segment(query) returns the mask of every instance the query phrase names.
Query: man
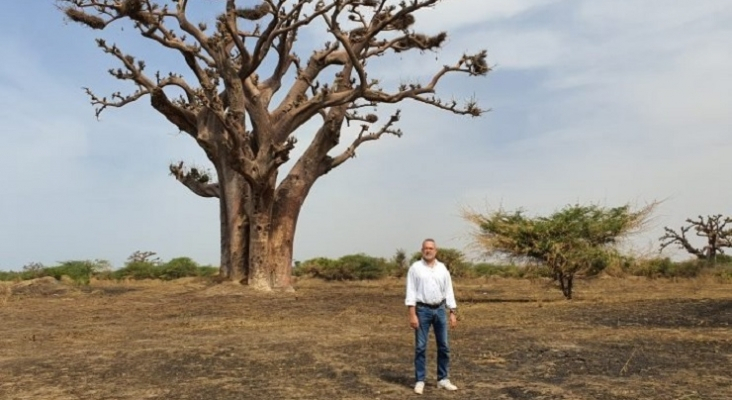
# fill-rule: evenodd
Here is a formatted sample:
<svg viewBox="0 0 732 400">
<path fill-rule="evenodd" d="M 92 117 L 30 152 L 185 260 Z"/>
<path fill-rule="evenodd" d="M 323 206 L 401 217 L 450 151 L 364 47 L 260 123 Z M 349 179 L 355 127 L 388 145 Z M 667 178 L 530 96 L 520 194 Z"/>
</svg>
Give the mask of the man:
<svg viewBox="0 0 732 400">
<path fill-rule="evenodd" d="M 459 389 L 448 380 L 450 356 L 447 319 L 449 313 L 449 323 L 451 327 L 457 326 L 456 310 L 457 306 L 454 295 L 450 274 L 445 265 L 436 259 L 437 251 L 434 239 L 425 239 L 422 244 L 422 259 L 414 263 L 410 267 L 407 275 L 405 303 L 409 311 L 409 326 L 415 330 L 415 355 L 414 359 L 416 383 L 414 389 L 415 393 L 423 394 L 426 375 L 426 354 L 427 342 L 430 326 L 433 327 L 437 345 L 437 387 L 452 391 Z"/>
</svg>

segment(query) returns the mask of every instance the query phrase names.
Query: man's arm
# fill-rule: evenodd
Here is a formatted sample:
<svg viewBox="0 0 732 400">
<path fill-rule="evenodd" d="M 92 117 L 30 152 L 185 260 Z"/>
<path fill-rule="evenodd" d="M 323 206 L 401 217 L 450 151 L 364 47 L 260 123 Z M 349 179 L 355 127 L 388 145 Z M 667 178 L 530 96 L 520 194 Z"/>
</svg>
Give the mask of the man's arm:
<svg viewBox="0 0 732 400">
<path fill-rule="evenodd" d="M 416 278 L 414 268 L 410 267 L 407 274 L 406 283 L 406 289 L 405 306 L 415 306 L 417 301 L 416 284 Z"/>
<path fill-rule="evenodd" d="M 445 294 L 446 304 L 449 309 L 453 310 L 457 308 L 451 277 L 449 271 L 446 270 L 445 281 L 446 279 L 445 286 Z"/>
<path fill-rule="evenodd" d="M 446 268 L 446 284 L 445 282 L 446 291 L 445 295 L 446 301 L 446 305 L 449 310 L 449 314 L 450 326 L 454 328 L 457 326 L 457 319 L 456 315 L 457 309 L 457 304 L 455 299 L 451 276 L 448 270 Z"/>
<path fill-rule="evenodd" d="M 419 323 L 416 312 L 416 289 L 415 274 L 414 269 L 410 267 L 407 275 L 406 288 L 406 293 L 405 304 L 408 308 L 408 314 L 409 324 L 411 328 L 416 329 L 419 327 Z"/>
</svg>

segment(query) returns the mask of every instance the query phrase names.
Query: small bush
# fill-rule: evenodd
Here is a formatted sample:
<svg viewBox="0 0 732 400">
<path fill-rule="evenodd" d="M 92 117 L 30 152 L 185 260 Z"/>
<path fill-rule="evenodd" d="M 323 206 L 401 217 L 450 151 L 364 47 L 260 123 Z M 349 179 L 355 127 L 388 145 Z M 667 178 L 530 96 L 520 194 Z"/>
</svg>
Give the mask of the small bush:
<svg viewBox="0 0 732 400">
<path fill-rule="evenodd" d="M 117 280 L 126 279 L 133 279 L 137 280 L 158 278 L 160 274 L 160 268 L 152 262 L 142 261 L 133 261 L 127 263 L 126 266 L 112 273 L 112 278 Z"/>
<path fill-rule="evenodd" d="M 723 265 L 718 265 L 713 271 L 714 276 L 718 278 L 721 282 L 726 283 L 732 283 L 732 264 L 727 264 Z"/>
<path fill-rule="evenodd" d="M 219 267 L 209 266 L 199 266 L 197 269 L 197 276 L 202 277 L 210 277 L 218 275 L 219 271 Z"/>
<path fill-rule="evenodd" d="M 705 267 L 709 266 L 708 262 L 701 260 L 691 260 L 679 262 L 675 262 L 667 258 L 658 258 L 637 260 L 628 266 L 630 273 L 637 276 L 642 276 L 650 278 L 672 278 L 677 277 L 686 278 L 695 277 L 699 275 Z"/>
<path fill-rule="evenodd" d="M 666 276 L 672 267 L 673 262 L 668 258 L 654 258 L 650 259 L 639 259 L 627 265 L 628 271 L 631 274 L 637 276 L 642 276 L 650 278 L 654 278 L 664 276 Z"/>
<path fill-rule="evenodd" d="M 297 276 L 308 276 L 322 279 L 330 281 L 335 280 L 371 280 L 380 279 L 386 277 L 391 270 L 390 265 L 385 259 L 381 258 L 373 257 L 363 254 L 345 255 L 337 260 L 330 259 L 321 257 L 305 261 L 295 268 L 294 273 Z"/>
<path fill-rule="evenodd" d="M 43 273 L 45 267 L 42 263 L 38 262 L 32 262 L 23 266 L 23 273 L 24 279 L 33 279 L 38 278 L 44 276 Z"/>
<path fill-rule="evenodd" d="M 374 280 L 383 278 L 387 275 L 388 263 L 382 258 L 373 257 L 363 254 L 357 254 L 341 257 L 337 262 L 339 271 L 346 277 L 357 280 Z"/>
<path fill-rule="evenodd" d="M 673 263 L 671 269 L 667 271 L 667 277 L 676 277 L 689 278 L 698 276 L 700 273 L 707 265 L 705 262 L 700 262 L 695 260 Z"/>
<path fill-rule="evenodd" d="M 23 273 L 14 271 L 0 271 L 0 281 L 19 281 L 24 280 Z"/>
<path fill-rule="evenodd" d="M 157 278 L 164 280 L 172 280 L 187 277 L 198 276 L 199 271 L 199 267 L 197 263 L 188 257 L 177 257 L 157 267 L 158 273 Z"/>
<path fill-rule="evenodd" d="M 66 261 L 57 266 L 44 268 L 41 272 L 41 276 L 49 276 L 53 277 L 57 280 L 61 280 L 64 275 L 77 284 L 83 285 L 87 285 L 90 283 L 90 279 L 95 269 L 95 263 L 91 261 L 85 260 L 81 261 L 77 260 Z"/>
<path fill-rule="evenodd" d="M 308 276 L 316 278 L 322 278 L 326 275 L 325 271 L 333 267 L 335 262 L 334 260 L 328 258 L 322 257 L 311 259 L 301 263 L 295 270 L 297 276 Z"/>
</svg>

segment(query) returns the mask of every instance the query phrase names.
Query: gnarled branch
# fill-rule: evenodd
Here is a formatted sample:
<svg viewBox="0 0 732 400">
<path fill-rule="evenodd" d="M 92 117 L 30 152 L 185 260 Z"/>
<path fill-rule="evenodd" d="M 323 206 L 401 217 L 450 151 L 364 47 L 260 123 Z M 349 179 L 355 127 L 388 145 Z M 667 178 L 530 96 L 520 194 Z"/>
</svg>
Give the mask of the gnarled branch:
<svg viewBox="0 0 732 400">
<path fill-rule="evenodd" d="M 400 110 L 397 110 L 383 126 L 378 130 L 374 132 L 368 132 L 372 123 L 377 122 L 378 118 L 373 114 L 369 114 L 365 116 L 355 115 L 352 114 L 346 118 L 350 120 L 358 120 L 367 122 L 361 125 L 361 130 L 356 138 L 346 150 L 332 159 L 330 165 L 329 169 L 336 168 L 347 160 L 356 156 L 356 149 L 362 144 L 369 141 L 374 141 L 379 139 L 385 134 L 391 134 L 401 138 L 403 132 L 399 129 L 394 129 L 393 125 L 400 120 Z"/>
<path fill-rule="evenodd" d="M 732 230 L 726 228 L 727 224 L 732 223 L 732 217 L 724 217 L 720 214 L 715 215 L 710 215 L 706 217 L 698 216 L 696 220 L 690 218 L 685 221 L 689 224 L 681 227 L 679 232 L 667 227 L 664 228 L 665 234 L 658 239 L 662 242 L 659 249 L 662 251 L 667 247 L 674 244 L 700 259 L 705 259 L 712 260 L 716 257 L 717 253 L 724 254 L 723 247 L 732 247 Z M 701 248 L 697 248 L 692 245 L 686 235 L 692 228 L 697 236 L 706 238 L 706 245 Z"/>
<path fill-rule="evenodd" d="M 172 175 L 181 183 L 194 193 L 202 197 L 210 198 L 212 197 L 219 198 L 220 194 L 219 183 L 211 183 L 211 178 L 209 174 L 201 171 L 195 167 L 189 168 L 184 167 L 184 163 L 182 161 L 177 164 L 170 164 L 169 168 Z"/>
</svg>

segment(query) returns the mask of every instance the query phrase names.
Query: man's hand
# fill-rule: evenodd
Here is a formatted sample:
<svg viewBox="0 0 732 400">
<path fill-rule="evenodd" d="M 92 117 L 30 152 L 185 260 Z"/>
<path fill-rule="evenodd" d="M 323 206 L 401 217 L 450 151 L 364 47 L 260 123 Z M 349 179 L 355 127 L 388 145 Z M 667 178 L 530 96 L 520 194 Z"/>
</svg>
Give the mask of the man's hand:
<svg viewBox="0 0 732 400">
<path fill-rule="evenodd" d="M 417 316 L 415 315 L 410 315 L 409 318 L 409 324 L 412 329 L 417 329 L 419 326 L 419 320 Z"/>
<path fill-rule="evenodd" d="M 409 324 L 412 329 L 417 329 L 419 326 L 419 320 L 416 311 L 416 307 L 414 306 L 409 306 L 408 309 L 408 314 Z"/>
<path fill-rule="evenodd" d="M 449 312 L 449 323 L 451 328 L 455 328 L 457 325 L 457 319 L 456 314 L 451 312 L 450 314 Z"/>
</svg>

